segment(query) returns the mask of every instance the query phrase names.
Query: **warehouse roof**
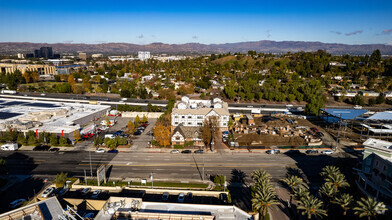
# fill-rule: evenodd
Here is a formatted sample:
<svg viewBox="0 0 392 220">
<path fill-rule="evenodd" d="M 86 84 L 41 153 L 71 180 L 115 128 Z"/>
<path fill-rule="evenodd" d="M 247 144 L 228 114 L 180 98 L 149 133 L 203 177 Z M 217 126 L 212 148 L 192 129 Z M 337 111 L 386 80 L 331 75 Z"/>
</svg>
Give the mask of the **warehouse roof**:
<svg viewBox="0 0 392 220">
<path fill-rule="evenodd" d="M 373 120 L 388 121 L 392 121 L 392 111 L 386 111 L 384 112 L 379 112 L 373 115 L 366 120 Z"/>
<path fill-rule="evenodd" d="M 364 114 L 369 111 L 362 109 L 331 109 L 325 108 L 320 110 L 332 116 L 343 119 L 344 120 L 351 120 L 356 118 Z"/>
</svg>

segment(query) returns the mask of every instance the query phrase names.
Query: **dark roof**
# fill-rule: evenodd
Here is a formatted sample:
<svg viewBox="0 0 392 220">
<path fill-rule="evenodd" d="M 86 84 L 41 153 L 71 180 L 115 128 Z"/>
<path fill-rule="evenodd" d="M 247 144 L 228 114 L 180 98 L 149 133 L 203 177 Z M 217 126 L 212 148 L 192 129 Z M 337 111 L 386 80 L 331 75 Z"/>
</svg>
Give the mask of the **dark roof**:
<svg viewBox="0 0 392 220">
<path fill-rule="evenodd" d="M 188 127 L 180 125 L 181 126 L 177 126 L 173 131 L 173 135 L 174 134 L 178 131 L 185 139 L 191 138 L 192 139 L 196 138 L 200 138 L 200 133 L 201 135 L 200 128 L 198 127 Z"/>
<path fill-rule="evenodd" d="M 324 112 L 332 116 L 343 119 L 344 120 L 351 120 L 356 118 L 369 111 L 362 109 L 328 109 L 324 108 L 326 109 L 320 109 Z"/>
</svg>

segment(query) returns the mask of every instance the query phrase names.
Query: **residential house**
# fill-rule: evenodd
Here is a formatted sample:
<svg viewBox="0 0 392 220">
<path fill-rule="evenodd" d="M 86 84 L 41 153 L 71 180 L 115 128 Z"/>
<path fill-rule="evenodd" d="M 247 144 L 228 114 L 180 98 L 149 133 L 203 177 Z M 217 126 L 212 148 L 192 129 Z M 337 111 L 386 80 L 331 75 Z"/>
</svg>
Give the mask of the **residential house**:
<svg viewBox="0 0 392 220">
<path fill-rule="evenodd" d="M 205 120 L 211 117 L 217 117 L 218 124 L 217 125 L 222 132 L 228 130 L 229 113 L 228 108 L 228 103 L 224 102 L 219 98 L 215 98 L 212 100 L 190 100 L 187 96 L 183 96 L 181 100 L 176 103 L 172 111 L 171 117 L 172 119 L 172 131 L 176 127 L 182 125 L 188 127 L 202 127 Z"/>
<path fill-rule="evenodd" d="M 201 135 L 200 127 L 187 127 L 180 125 L 174 129 L 171 141 L 173 145 L 183 145 L 186 143 L 192 143 L 192 145 L 197 146 L 202 146 L 204 145 L 202 140 Z"/>
</svg>

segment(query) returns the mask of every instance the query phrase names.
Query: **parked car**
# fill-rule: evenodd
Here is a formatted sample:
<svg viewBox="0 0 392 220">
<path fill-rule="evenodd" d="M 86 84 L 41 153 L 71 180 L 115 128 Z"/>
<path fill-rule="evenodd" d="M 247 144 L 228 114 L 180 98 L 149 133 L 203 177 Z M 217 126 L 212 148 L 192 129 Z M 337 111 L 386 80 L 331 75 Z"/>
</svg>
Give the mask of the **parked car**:
<svg viewBox="0 0 392 220">
<path fill-rule="evenodd" d="M 59 148 L 50 148 L 50 150 L 48 151 L 57 152 L 59 151 Z"/>
<path fill-rule="evenodd" d="M 91 212 L 86 214 L 82 217 L 85 219 L 93 219 L 95 215 L 95 214 Z"/>
<path fill-rule="evenodd" d="M 85 196 L 91 191 L 91 188 L 87 187 L 89 188 L 84 188 L 81 192 L 82 195 Z"/>
<path fill-rule="evenodd" d="M 333 151 L 331 150 L 324 150 L 320 152 L 323 154 L 328 155 L 334 154 L 333 153 Z"/>
<path fill-rule="evenodd" d="M 306 153 L 309 154 L 317 154 L 318 152 L 318 150 L 307 150 Z"/>
<path fill-rule="evenodd" d="M 162 201 L 168 201 L 169 199 L 169 193 L 168 192 L 164 192 L 162 195 Z"/>
<path fill-rule="evenodd" d="M 100 192 L 99 198 L 102 199 L 108 199 L 109 197 L 109 192 L 110 191 L 107 190 L 103 191 L 101 194 Z"/>
<path fill-rule="evenodd" d="M 50 196 L 53 192 L 55 188 L 54 187 L 50 187 L 48 188 L 43 192 L 41 197 L 46 198 Z"/>
<path fill-rule="evenodd" d="M 12 209 L 18 208 L 19 207 L 23 205 L 23 203 L 27 200 L 23 199 L 18 199 L 14 201 L 9 204 L 9 208 Z"/>
<path fill-rule="evenodd" d="M 193 194 L 190 192 L 188 192 L 185 199 L 186 202 L 191 202 L 189 203 L 193 202 Z"/>
<path fill-rule="evenodd" d="M 105 134 L 104 138 L 108 138 L 113 139 L 116 137 L 114 134 Z"/>
<path fill-rule="evenodd" d="M 219 198 L 223 204 L 227 204 L 228 202 L 228 197 L 226 193 L 220 193 L 219 196 Z"/>
<path fill-rule="evenodd" d="M 320 132 L 316 132 L 316 136 L 317 135 L 320 137 L 324 137 L 324 134 L 323 133 L 319 131 Z"/>
<path fill-rule="evenodd" d="M 108 153 L 118 153 L 118 150 L 114 149 L 110 150 L 109 149 Z"/>
<path fill-rule="evenodd" d="M 107 126 L 102 126 L 100 129 L 103 131 L 105 131 L 109 129 L 109 127 Z"/>
<path fill-rule="evenodd" d="M 184 202 L 185 200 L 185 194 L 181 192 L 178 196 L 178 202 Z"/>
<path fill-rule="evenodd" d="M 279 154 L 280 152 L 280 150 L 274 149 L 270 150 L 267 150 L 266 153 L 269 154 Z"/>
<path fill-rule="evenodd" d="M 194 153 L 197 154 L 203 154 L 204 152 L 204 150 L 195 150 Z"/>
<path fill-rule="evenodd" d="M 179 150 L 173 150 L 169 153 L 176 154 L 180 153 L 179 152 Z"/>
<path fill-rule="evenodd" d="M 120 134 L 119 137 L 124 138 L 128 138 L 130 136 L 127 134 Z"/>
<path fill-rule="evenodd" d="M 138 130 L 134 132 L 134 135 L 141 135 L 142 132 L 139 130 Z"/>
<path fill-rule="evenodd" d="M 58 193 L 58 196 L 64 196 L 69 190 L 69 188 L 65 188 L 61 189 Z"/>
<path fill-rule="evenodd" d="M 104 153 L 106 151 L 103 149 L 98 149 L 94 152 L 99 153 Z"/>
<path fill-rule="evenodd" d="M 117 136 L 118 136 L 122 134 L 124 132 L 120 130 L 118 131 L 117 131 L 113 134 Z"/>
<path fill-rule="evenodd" d="M 102 191 L 102 190 L 99 189 L 94 191 L 93 192 L 91 196 L 92 199 L 97 199 Z"/>
<path fill-rule="evenodd" d="M 48 151 L 50 148 L 50 146 L 44 145 L 40 145 L 35 147 L 34 146 L 33 151 Z"/>
<path fill-rule="evenodd" d="M 180 152 L 183 154 L 189 154 L 193 152 L 190 150 L 184 150 Z"/>
<path fill-rule="evenodd" d="M 316 128 L 314 127 L 313 127 L 312 126 L 311 130 L 316 133 L 320 131 Z"/>
</svg>

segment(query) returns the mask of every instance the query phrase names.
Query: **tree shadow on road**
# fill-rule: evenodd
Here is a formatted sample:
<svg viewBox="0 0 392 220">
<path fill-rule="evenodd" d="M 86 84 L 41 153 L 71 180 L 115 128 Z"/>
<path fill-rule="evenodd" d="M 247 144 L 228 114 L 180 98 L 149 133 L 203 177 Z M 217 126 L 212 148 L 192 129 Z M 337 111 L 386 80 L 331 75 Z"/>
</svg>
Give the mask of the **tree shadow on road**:
<svg viewBox="0 0 392 220">
<path fill-rule="evenodd" d="M 228 189 L 230 192 L 232 204 L 233 204 L 245 211 L 250 211 L 252 210 L 251 199 L 251 194 L 250 187 L 245 184 L 245 179 L 247 176 L 242 170 L 234 169 L 231 172 L 231 178 L 229 184 Z"/>
</svg>

